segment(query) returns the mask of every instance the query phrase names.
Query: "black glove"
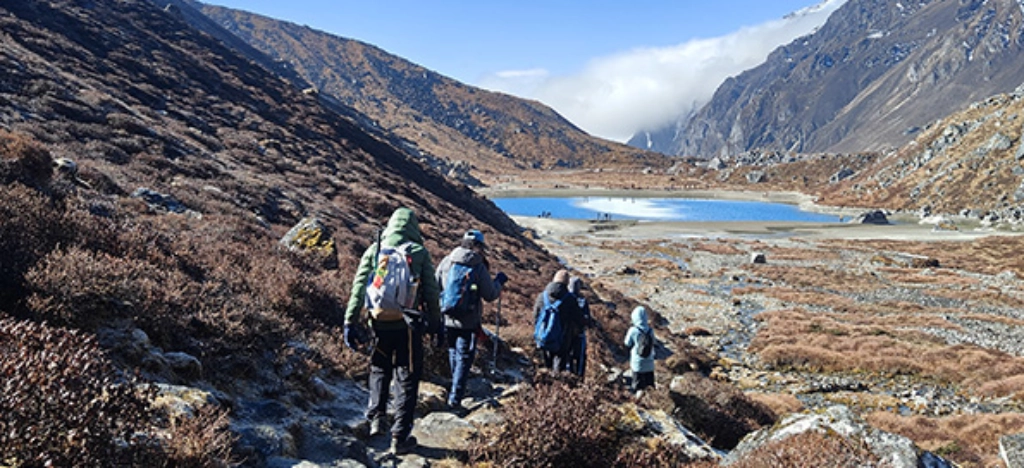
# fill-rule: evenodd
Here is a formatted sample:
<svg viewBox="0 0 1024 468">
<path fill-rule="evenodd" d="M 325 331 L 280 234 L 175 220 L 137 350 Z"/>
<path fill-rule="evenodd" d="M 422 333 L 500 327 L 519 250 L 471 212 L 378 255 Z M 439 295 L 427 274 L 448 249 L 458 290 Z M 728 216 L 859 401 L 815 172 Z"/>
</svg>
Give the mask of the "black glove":
<svg viewBox="0 0 1024 468">
<path fill-rule="evenodd" d="M 365 332 L 360 325 L 346 324 L 344 327 L 344 331 L 343 336 L 345 345 L 353 351 L 357 351 L 360 346 L 366 341 L 365 336 Z"/>
<path fill-rule="evenodd" d="M 508 278 L 506 274 L 502 272 L 498 272 L 495 276 L 495 277 L 494 281 L 500 285 L 500 286 L 504 286 L 504 285 L 508 280 Z"/>
</svg>

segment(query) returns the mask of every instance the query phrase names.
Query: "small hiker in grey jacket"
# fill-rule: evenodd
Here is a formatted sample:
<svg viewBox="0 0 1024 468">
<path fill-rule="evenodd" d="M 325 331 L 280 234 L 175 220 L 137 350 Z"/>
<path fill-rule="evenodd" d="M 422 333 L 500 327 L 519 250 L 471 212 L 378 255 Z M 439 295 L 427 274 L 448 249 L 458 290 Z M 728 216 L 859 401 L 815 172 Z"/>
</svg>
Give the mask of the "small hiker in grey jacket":
<svg viewBox="0 0 1024 468">
<path fill-rule="evenodd" d="M 443 314 L 446 340 L 449 353 L 449 361 L 452 372 L 452 385 L 448 398 L 449 407 L 456 410 L 461 409 L 461 401 L 464 395 L 469 372 L 476 354 L 477 342 L 477 332 L 482 326 L 483 301 L 492 302 L 498 298 L 508 277 L 500 271 L 492 281 L 484 254 L 486 247 L 483 234 L 477 230 L 470 230 L 463 235 L 460 247 L 456 248 L 440 262 L 435 274 L 436 279 L 442 290 L 442 303 L 445 294 L 444 287 L 450 287 L 449 276 L 458 265 L 470 268 L 457 268 L 462 271 L 468 271 L 469 276 L 465 294 L 468 308 L 459 315 Z"/>
<path fill-rule="evenodd" d="M 655 340 L 653 332 L 648 323 L 647 310 L 642 306 L 637 306 L 632 312 L 632 325 L 625 336 L 624 345 L 630 349 L 630 366 L 633 374 L 632 383 L 632 390 L 637 393 L 647 387 L 655 387 L 655 382 L 654 378 L 655 362 L 653 349 Z M 650 343 L 648 355 L 644 356 L 644 345 L 648 339 Z"/>
</svg>

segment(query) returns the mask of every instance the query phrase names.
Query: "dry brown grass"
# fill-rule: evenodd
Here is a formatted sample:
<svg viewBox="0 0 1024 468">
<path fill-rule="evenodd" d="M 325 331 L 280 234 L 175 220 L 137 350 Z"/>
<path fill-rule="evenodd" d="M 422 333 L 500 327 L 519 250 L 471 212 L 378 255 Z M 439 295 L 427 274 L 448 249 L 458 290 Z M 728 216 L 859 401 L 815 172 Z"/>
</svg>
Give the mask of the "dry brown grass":
<svg viewBox="0 0 1024 468">
<path fill-rule="evenodd" d="M 748 264 L 743 267 L 753 275 L 774 283 L 795 288 L 816 288 L 841 292 L 862 292 L 877 289 L 881 286 L 877 279 L 856 274 L 846 269 L 834 269 L 821 265 L 813 265 L 805 267 L 799 266 L 759 265 Z"/>
<path fill-rule="evenodd" d="M 751 452 L 736 463 L 729 465 L 736 468 L 821 467 L 844 468 L 858 468 L 868 466 L 879 466 L 879 460 L 865 444 L 856 442 L 834 434 L 811 431 L 792 436 L 776 442 L 770 443 Z"/>
<path fill-rule="evenodd" d="M 1011 395 L 1016 400 L 1020 402 L 1024 402 L 1024 375 L 1017 375 L 987 382 L 981 385 L 978 393 L 988 396 L 1000 396 Z"/>
<path fill-rule="evenodd" d="M 804 369 L 823 372 L 867 372 L 889 375 L 909 374 L 928 379 L 960 384 L 978 391 L 987 383 L 1006 379 L 1024 372 L 1024 360 L 1002 352 L 969 345 L 947 345 L 933 337 L 915 331 L 897 331 L 888 326 L 851 326 L 834 320 L 834 316 L 823 316 L 796 310 L 766 312 L 757 317 L 766 325 L 751 344 L 751 351 L 758 353 L 766 364 L 774 367 Z"/>
<path fill-rule="evenodd" d="M 783 418 L 787 415 L 804 410 L 804 405 L 794 395 L 787 393 L 767 393 L 752 391 L 748 391 L 745 395 L 751 400 L 770 409 L 779 419 Z"/>
<path fill-rule="evenodd" d="M 840 260 L 839 251 L 815 248 L 810 246 L 806 248 L 795 248 L 773 246 L 763 248 L 769 261 L 831 261 Z"/>
<path fill-rule="evenodd" d="M 707 252 L 718 255 L 743 255 L 747 252 L 724 240 L 717 242 L 706 242 L 696 243 L 691 250 Z"/>
<path fill-rule="evenodd" d="M 962 415 L 939 418 L 932 418 L 921 416 L 903 417 L 887 412 L 875 412 L 867 416 L 867 421 L 873 426 L 885 431 L 902 435 L 911 439 L 921 447 L 957 463 L 966 468 L 1002 466 L 998 453 L 998 442 L 1002 435 L 1024 432 L 1024 413 Z"/>
</svg>

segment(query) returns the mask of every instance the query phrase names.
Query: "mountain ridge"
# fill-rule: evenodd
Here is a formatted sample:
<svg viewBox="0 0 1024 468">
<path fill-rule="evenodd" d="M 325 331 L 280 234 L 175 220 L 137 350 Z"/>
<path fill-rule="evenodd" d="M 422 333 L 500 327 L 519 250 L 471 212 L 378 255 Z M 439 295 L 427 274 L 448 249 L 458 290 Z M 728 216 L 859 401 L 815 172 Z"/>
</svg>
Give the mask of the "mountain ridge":
<svg viewBox="0 0 1024 468">
<path fill-rule="evenodd" d="M 754 150 L 799 152 L 803 153 L 871 151 L 897 147 L 909 141 L 916 130 L 959 109 L 963 104 L 1013 90 L 1020 82 L 1022 67 L 1021 6 L 1014 0 L 967 3 L 928 1 L 905 5 L 894 0 L 849 0 L 817 32 L 776 49 L 764 64 L 726 80 L 702 109 L 661 130 L 651 132 L 655 147 L 669 154 L 711 157 Z M 645 143 L 644 135 L 637 135 L 632 144 Z"/>
<path fill-rule="evenodd" d="M 674 162 L 662 155 L 590 136 L 548 107 L 538 102 L 471 87 L 388 53 L 372 45 L 244 11 L 204 4 L 191 0 L 177 0 L 192 5 L 224 28 L 291 69 L 295 70 L 322 93 L 331 95 L 368 116 L 383 128 L 407 141 L 411 147 L 452 164 L 464 161 L 472 166 L 474 172 L 487 175 L 538 169 L 565 168 L 616 168 L 668 167 Z"/>
</svg>

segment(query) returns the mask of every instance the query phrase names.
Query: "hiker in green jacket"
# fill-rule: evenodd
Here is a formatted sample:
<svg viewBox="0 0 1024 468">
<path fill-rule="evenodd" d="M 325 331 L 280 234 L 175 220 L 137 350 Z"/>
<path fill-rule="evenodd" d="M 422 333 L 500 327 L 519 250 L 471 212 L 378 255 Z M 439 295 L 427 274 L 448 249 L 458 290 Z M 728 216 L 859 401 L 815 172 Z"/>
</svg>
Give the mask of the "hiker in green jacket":
<svg viewBox="0 0 1024 468">
<path fill-rule="evenodd" d="M 420 380 L 422 375 L 424 350 L 422 340 L 425 332 L 440 333 L 439 288 L 434 276 L 434 266 L 429 253 L 424 247 L 417 219 L 409 208 L 398 208 L 391 216 L 382 234 L 363 254 L 355 275 L 345 316 L 344 339 L 347 346 L 357 350 L 367 339 L 363 323 L 368 323 L 374 335 L 369 382 L 369 401 L 367 413 L 371 436 L 382 434 L 386 425 L 389 389 L 393 378 L 398 382 L 394 394 L 397 404 L 395 420 L 391 428 L 393 453 L 405 453 L 416 447 L 416 440 L 411 433 Z M 390 287 L 392 277 L 387 270 L 408 273 L 408 281 L 403 281 L 400 295 L 406 303 L 400 306 L 381 305 L 385 302 L 374 303 L 379 292 Z M 398 258 L 406 259 L 405 265 L 388 264 L 386 253 L 400 251 Z M 369 317 L 362 317 L 364 308 L 368 313 Z"/>
</svg>

